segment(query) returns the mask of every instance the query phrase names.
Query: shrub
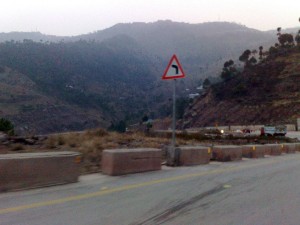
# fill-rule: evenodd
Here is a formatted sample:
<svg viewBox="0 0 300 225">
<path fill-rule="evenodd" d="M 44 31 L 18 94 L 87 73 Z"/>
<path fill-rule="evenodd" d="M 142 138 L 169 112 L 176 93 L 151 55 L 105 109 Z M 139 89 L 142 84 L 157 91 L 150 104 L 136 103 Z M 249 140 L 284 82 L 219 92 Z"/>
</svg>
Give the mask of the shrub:
<svg viewBox="0 0 300 225">
<path fill-rule="evenodd" d="M 93 136 L 102 137 L 109 135 L 107 134 L 109 133 L 105 130 L 101 128 L 96 128 L 98 129 L 92 129 L 85 132 L 85 135 L 93 137 Z"/>
<path fill-rule="evenodd" d="M 15 144 L 10 147 L 11 151 L 17 151 L 24 150 L 24 146 L 20 144 Z"/>
<path fill-rule="evenodd" d="M 13 135 L 14 133 L 14 127 L 12 123 L 12 122 L 7 119 L 3 118 L 1 118 L 0 121 L 0 131 L 2 131 L 10 135 Z"/>
<path fill-rule="evenodd" d="M 176 101 L 176 118 L 178 119 L 182 119 L 185 112 L 185 110 L 189 105 L 189 99 L 187 98 L 185 98 L 181 97 L 183 98 L 178 98 Z"/>
<path fill-rule="evenodd" d="M 56 148 L 56 138 L 53 136 L 49 136 L 47 139 L 47 141 L 45 143 L 46 148 L 52 149 Z"/>
<path fill-rule="evenodd" d="M 58 136 L 58 141 L 57 139 L 58 145 L 64 145 L 65 144 L 65 140 L 63 136 L 59 135 L 61 136 Z"/>
<path fill-rule="evenodd" d="M 126 122 L 122 120 L 117 123 L 119 124 L 116 124 L 116 125 L 112 123 L 110 127 L 107 129 L 110 131 L 116 131 L 120 133 L 122 133 L 126 132 Z"/>
<path fill-rule="evenodd" d="M 232 89 L 233 98 L 234 97 L 238 97 L 243 96 L 247 94 L 247 87 L 243 84 L 238 84 L 237 86 Z"/>
</svg>

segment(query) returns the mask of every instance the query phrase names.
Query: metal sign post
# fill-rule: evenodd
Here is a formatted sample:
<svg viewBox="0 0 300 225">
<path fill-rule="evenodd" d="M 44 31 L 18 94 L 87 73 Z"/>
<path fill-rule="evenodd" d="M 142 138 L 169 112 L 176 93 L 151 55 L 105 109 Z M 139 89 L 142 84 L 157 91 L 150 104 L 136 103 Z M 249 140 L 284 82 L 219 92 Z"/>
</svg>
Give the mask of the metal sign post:
<svg viewBox="0 0 300 225">
<path fill-rule="evenodd" d="M 176 153 L 176 79 L 185 77 L 185 73 L 184 73 L 182 68 L 176 55 L 173 55 L 166 69 L 162 78 L 164 80 L 173 79 L 173 104 L 172 125 L 172 144 L 170 149 L 168 149 L 168 153 L 167 164 L 174 166 L 176 166 L 178 159 L 178 157 Z"/>
<path fill-rule="evenodd" d="M 173 109 L 172 126 L 172 150 L 174 154 L 175 157 L 176 136 L 176 79 L 174 79 L 173 86 Z"/>
</svg>

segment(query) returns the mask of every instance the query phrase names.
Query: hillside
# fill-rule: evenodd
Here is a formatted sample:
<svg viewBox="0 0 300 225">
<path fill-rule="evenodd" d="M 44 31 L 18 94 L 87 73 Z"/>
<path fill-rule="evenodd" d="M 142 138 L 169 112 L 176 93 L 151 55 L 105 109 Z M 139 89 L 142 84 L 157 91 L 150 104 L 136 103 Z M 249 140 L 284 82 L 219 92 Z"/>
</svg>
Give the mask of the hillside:
<svg viewBox="0 0 300 225">
<path fill-rule="evenodd" d="M 171 55 L 175 52 L 179 58 L 187 76 L 178 83 L 178 96 L 186 97 L 189 93 L 193 93 L 201 83 L 201 79 L 210 76 L 217 77 L 224 61 L 239 55 L 245 47 L 257 49 L 261 44 L 273 42 L 273 35 L 248 28 L 239 24 L 221 22 L 198 24 L 177 23 L 170 21 L 160 21 L 153 23 L 118 24 L 102 31 L 73 37 L 60 37 L 44 35 L 40 33 L 0 33 L 0 67 L 4 67 L 9 74 L 17 79 L 24 79 L 29 82 L 20 84 L 16 83 L 17 89 L 9 88 L 5 96 L 15 95 L 15 91 L 23 88 L 34 93 L 30 94 L 30 101 L 21 100 L 17 103 L 12 101 L 3 106 L 0 116 L 11 118 L 18 130 L 27 133 L 34 132 L 41 133 L 58 132 L 70 130 L 80 130 L 100 126 L 107 127 L 111 124 L 124 120 L 128 123 L 138 123 L 146 113 L 152 118 L 167 117 L 171 112 L 171 87 L 170 82 L 162 82 L 160 78 Z"/>
<path fill-rule="evenodd" d="M 108 126 L 111 122 L 115 122 L 125 118 L 129 120 L 133 118 L 141 118 L 153 104 L 154 98 L 163 98 L 162 93 L 156 96 L 154 88 L 156 84 L 155 68 L 148 65 L 151 61 L 141 53 L 135 54 L 138 49 L 129 38 L 125 46 L 121 46 L 116 39 L 111 39 L 100 44 L 86 41 L 66 43 L 38 43 L 30 41 L 20 42 L 9 42 L 0 44 L 0 66 L 11 68 L 9 73 L 5 72 L 5 76 L 10 79 L 14 76 L 18 79 L 28 81 L 19 84 L 19 89 L 25 89 L 29 91 L 38 91 L 27 96 L 25 92 L 23 98 L 30 99 L 27 101 L 20 101 L 20 105 L 26 105 L 26 114 L 20 110 L 2 112 L 1 116 L 10 117 L 18 127 L 25 122 L 34 130 L 47 120 L 47 112 L 50 111 L 49 116 L 56 118 L 58 122 L 54 121 L 38 129 L 38 133 L 44 133 L 56 131 L 76 130 L 103 125 Z M 15 88 L 7 89 L 7 95 L 16 95 L 18 82 Z M 44 106 L 36 107 L 40 104 L 47 105 L 46 102 L 52 102 L 49 111 Z M 16 109 L 20 106 L 13 101 L 8 105 Z M 53 102 L 59 102 L 62 107 L 53 107 Z M 94 120 L 90 125 L 88 117 L 89 112 Z M 44 101 L 38 99 L 36 95 L 45 95 Z M 65 120 L 66 126 L 61 126 L 61 120 Z M 0 81 L 0 85 L 5 85 L 5 81 Z M 77 111 L 80 115 L 80 120 L 76 116 Z"/>
<path fill-rule="evenodd" d="M 300 116 L 299 112 L 300 108 L 300 50 L 299 46 L 292 47 L 288 46 L 278 46 L 271 49 L 266 53 L 266 57 L 256 65 L 245 67 L 243 72 L 226 81 L 212 86 L 203 97 L 196 100 L 185 113 L 183 120 L 181 122 L 180 126 L 185 128 L 220 125 L 240 125 L 263 124 L 279 124 L 296 123 L 296 119 Z"/>
<path fill-rule="evenodd" d="M 10 69 L 6 68 L 4 71 L 0 71 L 0 98 L 1 104 L 0 113 L 1 117 L 8 118 L 13 121 L 16 126 L 16 132 L 19 134 L 41 134 L 61 131 L 76 130 L 80 130 L 83 128 L 89 128 L 97 126 L 107 126 L 108 122 L 104 120 L 100 113 L 93 109 L 85 109 L 68 104 L 42 92 L 36 83 L 26 76 Z"/>
</svg>

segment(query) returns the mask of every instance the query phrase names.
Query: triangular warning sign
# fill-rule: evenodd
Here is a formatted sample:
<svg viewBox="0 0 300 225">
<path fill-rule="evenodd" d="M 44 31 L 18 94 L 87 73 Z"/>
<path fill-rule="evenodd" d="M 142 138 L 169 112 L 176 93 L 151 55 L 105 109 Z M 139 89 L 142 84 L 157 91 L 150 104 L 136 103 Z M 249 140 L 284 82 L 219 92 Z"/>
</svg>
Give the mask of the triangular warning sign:
<svg viewBox="0 0 300 225">
<path fill-rule="evenodd" d="M 165 71 L 163 76 L 162 77 L 163 80 L 170 79 L 184 78 L 185 76 L 185 74 L 182 68 L 176 55 L 173 55 Z"/>
</svg>

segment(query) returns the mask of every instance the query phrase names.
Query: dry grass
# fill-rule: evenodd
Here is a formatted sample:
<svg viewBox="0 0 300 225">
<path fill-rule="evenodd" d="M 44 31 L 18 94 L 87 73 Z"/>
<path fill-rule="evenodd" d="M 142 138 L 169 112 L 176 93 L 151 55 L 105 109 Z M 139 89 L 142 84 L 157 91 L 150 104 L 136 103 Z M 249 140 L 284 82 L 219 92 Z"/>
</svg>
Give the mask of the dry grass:
<svg viewBox="0 0 300 225">
<path fill-rule="evenodd" d="M 101 164 L 102 152 L 104 149 L 129 148 L 161 148 L 166 145 L 170 144 L 170 138 L 153 137 L 149 137 L 142 133 L 126 133 L 122 134 L 114 132 L 108 132 L 102 129 L 96 129 L 94 130 L 90 130 L 80 133 L 72 133 L 53 135 L 49 136 L 45 143 L 44 148 L 53 150 L 54 149 L 59 151 L 62 150 L 68 150 L 80 152 L 82 155 L 82 167 L 81 172 L 86 173 L 99 172 L 101 169 Z M 178 144 L 182 145 L 187 142 L 183 140 L 178 140 Z"/>
<path fill-rule="evenodd" d="M 13 151 L 18 151 L 26 149 L 24 147 L 24 145 L 17 143 L 18 144 L 14 144 L 10 146 L 10 150 Z"/>
</svg>

